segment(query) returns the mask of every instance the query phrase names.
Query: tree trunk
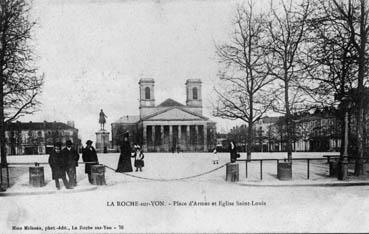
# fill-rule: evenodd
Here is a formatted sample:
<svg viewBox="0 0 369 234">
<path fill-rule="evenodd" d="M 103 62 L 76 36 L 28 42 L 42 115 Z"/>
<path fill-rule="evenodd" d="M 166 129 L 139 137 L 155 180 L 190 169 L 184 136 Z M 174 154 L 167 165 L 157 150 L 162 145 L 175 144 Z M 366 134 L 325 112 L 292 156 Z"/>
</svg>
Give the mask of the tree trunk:
<svg viewBox="0 0 369 234">
<path fill-rule="evenodd" d="M 248 134 L 247 143 L 248 147 L 247 148 L 247 160 L 250 160 L 251 158 L 252 149 L 253 139 L 252 135 L 253 133 L 253 128 L 252 130 L 253 125 L 252 121 L 249 121 Z"/>
<path fill-rule="evenodd" d="M 357 95 L 358 107 L 357 130 L 357 136 L 358 148 L 357 159 L 355 165 L 355 176 L 364 175 L 363 164 L 363 160 L 365 144 L 364 139 L 364 119 L 363 121 L 364 115 L 364 85 L 363 83 L 365 75 L 365 65 L 366 45 L 367 41 L 366 28 L 366 22 L 365 18 L 366 14 L 365 12 L 366 8 L 365 0 L 361 0 L 361 4 L 360 5 L 361 9 L 360 22 L 360 42 L 358 64 L 358 91 Z"/>
<path fill-rule="evenodd" d="M 7 165 L 6 153 L 5 144 L 5 132 L 4 113 L 4 109 L 3 90 L 3 78 L 0 74 L 0 85 L 1 83 L 0 92 L 0 145 L 1 161 L 1 165 L 2 167 Z"/>
<path fill-rule="evenodd" d="M 292 135 L 291 116 L 289 102 L 289 95 L 288 93 L 289 89 L 289 85 L 287 75 L 287 70 L 285 73 L 285 85 L 284 89 L 285 93 L 285 103 L 286 115 L 285 113 L 286 124 L 287 136 L 286 141 L 287 155 L 288 161 L 291 161 L 292 159 Z"/>
</svg>

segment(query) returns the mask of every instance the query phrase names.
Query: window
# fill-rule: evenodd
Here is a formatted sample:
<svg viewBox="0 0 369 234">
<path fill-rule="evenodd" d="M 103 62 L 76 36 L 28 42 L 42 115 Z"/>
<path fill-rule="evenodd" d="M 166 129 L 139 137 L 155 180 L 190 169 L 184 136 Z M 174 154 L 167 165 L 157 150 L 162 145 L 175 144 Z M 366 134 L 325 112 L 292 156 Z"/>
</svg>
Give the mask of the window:
<svg viewBox="0 0 369 234">
<path fill-rule="evenodd" d="M 151 88 L 147 87 L 145 89 L 145 99 L 150 99 L 150 89 Z"/>
<path fill-rule="evenodd" d="M 196 87 L 194 87 L 192 91 L 193 95 L 193 100 L 197 100 L 198 98 L 198 91 Z"/>
</svg>

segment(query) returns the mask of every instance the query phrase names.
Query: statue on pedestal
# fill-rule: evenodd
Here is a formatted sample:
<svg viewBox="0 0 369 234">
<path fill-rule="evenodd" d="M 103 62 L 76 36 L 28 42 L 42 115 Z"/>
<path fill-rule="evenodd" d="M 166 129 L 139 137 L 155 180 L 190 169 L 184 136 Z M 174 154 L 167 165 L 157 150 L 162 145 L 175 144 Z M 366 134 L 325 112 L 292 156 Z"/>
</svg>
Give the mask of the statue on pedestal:
<svg viewBox="0 0 369 234">
<path fill-rule="evenodd" d="M 103 109 L 101 109 L 99 116 L 99 121 L 101 129 L 102 130 L 104 130 L 104 124 L 106 123 L 106 119 L 107 117 L 103 111 Z"/>
</svg>

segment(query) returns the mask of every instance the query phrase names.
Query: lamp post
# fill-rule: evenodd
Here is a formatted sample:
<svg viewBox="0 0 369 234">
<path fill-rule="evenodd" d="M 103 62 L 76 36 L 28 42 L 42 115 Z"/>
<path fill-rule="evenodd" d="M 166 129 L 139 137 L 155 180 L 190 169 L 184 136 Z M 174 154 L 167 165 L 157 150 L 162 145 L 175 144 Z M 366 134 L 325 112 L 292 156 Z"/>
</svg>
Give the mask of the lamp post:
<svg viewBox="0 0 369 234">
<path fill-rule="evenodd" d="M 347 96 L 342 97 L 342 102 L 345 113 L 344 122 L 344 148 L 343 153 L 341 153 L 338 164 L 338 172 L 337 174 L 338 180 L 343 180 L 347 179 L 348 173 L 348 155 L 349 127 L 349 111 L 351 107 L 351 102 Z"/>
</svg>

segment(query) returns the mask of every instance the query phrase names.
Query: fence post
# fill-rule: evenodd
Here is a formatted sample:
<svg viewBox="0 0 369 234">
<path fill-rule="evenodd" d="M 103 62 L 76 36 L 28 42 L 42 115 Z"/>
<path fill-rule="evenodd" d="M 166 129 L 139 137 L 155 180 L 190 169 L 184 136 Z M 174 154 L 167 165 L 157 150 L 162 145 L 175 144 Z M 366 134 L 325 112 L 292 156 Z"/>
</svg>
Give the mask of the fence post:
<svg viewBox="0 0 369 234">
<path fill-rule="evenodd" d="M 262 164 L 263 160 L 261 158 L 260 163 L 260 178 L 262 181 Z"/>
<path fill-rule="evenodd" d="M 0 188 L 1 190 L 1 186 L 3 185 L 3 177 L 2 172 L 3 168 L 1 163 L 0 166 Z"/>
<path fill-rule="evenodd" d="M 7 187 L 10 188 L 10 184 L 9 171 L 9 167 L 7 163 L 6 167 L 7 175 Z"/>
<path fill-rule="evenodd" d="M 310 177 L 310 159 L 307 159 L 307 179 L 311 178 Z"/>
<path fill-rule="evenodd" d="M 246 178 L 248 178 L 248 162 L 246 159 L 245 163 L 245 167 L 246 171 L 245 170 L 246 174 Z"/>
</svg>

